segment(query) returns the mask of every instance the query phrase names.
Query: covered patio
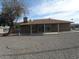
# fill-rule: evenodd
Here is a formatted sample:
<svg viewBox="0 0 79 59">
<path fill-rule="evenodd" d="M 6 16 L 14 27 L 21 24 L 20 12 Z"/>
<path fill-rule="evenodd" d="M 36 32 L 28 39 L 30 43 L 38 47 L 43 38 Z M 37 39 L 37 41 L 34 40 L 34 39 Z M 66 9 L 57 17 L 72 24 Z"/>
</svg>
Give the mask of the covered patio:
<svg viewBox="0 0 79 59">
<path fill-rule="evenodd" d="M 68 31 L 70 30 L 70 22 L 57 20 L 47 19 L 43 19 L 45 20 L 35 20 L 31 22 L 26 23 L 22 23 L 20 24 L 21 26 L 21 33 L 31 34 L 34 33 L 42 33 L 51 32 L 55 32 Z"/>
</svg>

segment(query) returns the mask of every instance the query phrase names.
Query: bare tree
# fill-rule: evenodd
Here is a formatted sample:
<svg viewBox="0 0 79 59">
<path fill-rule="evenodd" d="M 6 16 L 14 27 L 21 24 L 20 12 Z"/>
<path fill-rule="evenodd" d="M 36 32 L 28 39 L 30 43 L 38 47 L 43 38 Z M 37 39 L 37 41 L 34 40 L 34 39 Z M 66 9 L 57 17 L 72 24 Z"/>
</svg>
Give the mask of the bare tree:
<svg viewBox="0 0 79 59">
<path fill-rule="evenodd" d="M 21 2 L 24 0 L 2 0 L 2 10 L 1 17 L 4 19 L 5 23 L 6 24 L 10 26 L 8 33 L 2 35 L 5 36 L 6 36 L 10 34 L 14 25 L 14 20 L 18 18 L 25 13 L 25 7 L 23 3 Z M 29 12 L 27 10 L 26 8 L 26 12 Z"/>
</svg>

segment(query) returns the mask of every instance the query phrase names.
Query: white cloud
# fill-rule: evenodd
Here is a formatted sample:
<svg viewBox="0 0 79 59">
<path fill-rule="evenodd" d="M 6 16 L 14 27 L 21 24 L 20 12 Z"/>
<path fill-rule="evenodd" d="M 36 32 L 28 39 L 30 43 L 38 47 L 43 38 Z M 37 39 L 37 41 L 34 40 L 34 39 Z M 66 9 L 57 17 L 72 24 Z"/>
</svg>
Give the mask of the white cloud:
<svg viewBox="0 0 79 59">
<path fill-rule="evenodd" d="M 67 19 L 74 18 L 78 18 L 76 14 L 77 12 L 78 10 L 79 12 L 79 0 L 55 0 L 53 3 L 53 0 L 43 0 L 43 2 L 41 4 L 34 7 L 34 5 L 31 9 L 31 12 L 33 16 L 36 15 L 34 16 L 38 15 L 36 16 L 45 15 L 47 16 L 43 16 L 41 17 L 44 18 L 51 17 L 52 19 L 52 17 L 62 19 Z M 72 16 L 73 14 L 74 16 Z M 47 15 L 47 14 L 48 14 L 49 15 Z M 76 15 L 74 15 L 74 14 L 75 14 Z"/>
<path fill-rule="evenodd" d="M 64 3 L 62 6 L 61 10 L 72 11 L 74 11 L 79 10 L 79 2 L 78 4 L 79 0 L 69 0 L 65 2 Z"/>
</svg>

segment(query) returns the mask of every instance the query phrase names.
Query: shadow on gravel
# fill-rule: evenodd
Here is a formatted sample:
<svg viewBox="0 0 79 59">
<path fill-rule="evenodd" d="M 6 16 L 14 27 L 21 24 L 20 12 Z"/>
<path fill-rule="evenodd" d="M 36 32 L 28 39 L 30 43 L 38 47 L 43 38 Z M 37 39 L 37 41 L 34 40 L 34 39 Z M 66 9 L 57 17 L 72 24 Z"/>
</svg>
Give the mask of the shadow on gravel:
<svg viewBox="0 0 79 59">
<path fill-rule="evenodd" d="M 36 51 L 32 52 L 28 52 L 22 53 L 17 54 L 19 53 L 15 54 L 11 54 L 3 55 L 1 56 L 17 56 L 18 54 L 18 56 L 22 55 L 26 55 L 35 54 L 45 53 L 50 52 L 63 51 L 70 50 L 74 49 L 75 50 L 79 48 L 79 46 L 74 46 L 76 47 L 64 48 L 60 49 L 48 50 L 38 51 L 34 52 Z"/>
<path fill-rule="evenodd" d="M 21 35 L 17 34 L 11 34 L 7 36 L 2 36 L 2 34 L 0 34 L 0 37 L 7 37 L 18 36 L 44 36 L 44 34 L 42 33 L 34 33 L 32 34 L 19 34 Z"/>
</svg>

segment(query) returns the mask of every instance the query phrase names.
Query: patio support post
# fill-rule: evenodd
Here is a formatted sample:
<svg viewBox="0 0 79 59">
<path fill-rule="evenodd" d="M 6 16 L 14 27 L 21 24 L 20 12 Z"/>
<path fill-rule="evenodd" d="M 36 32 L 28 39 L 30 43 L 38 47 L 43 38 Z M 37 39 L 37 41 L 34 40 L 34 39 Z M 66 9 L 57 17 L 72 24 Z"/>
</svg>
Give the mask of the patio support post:
<svg viewBox="0 0 79 59">
<path fill-rule="evenodd" d="M 30 34 L 32 34 L 32 25 L 30 25 Z"/>
<path fill-rule="evenodd" d="M 61 25 L 57 24 L 58 32 L 60 31 L 60 26 Z"/>
<path fill-rule="evenodd" d="M 44 33 L 45 31 L 45 23 L 44 25 Z"/>
</svg>

